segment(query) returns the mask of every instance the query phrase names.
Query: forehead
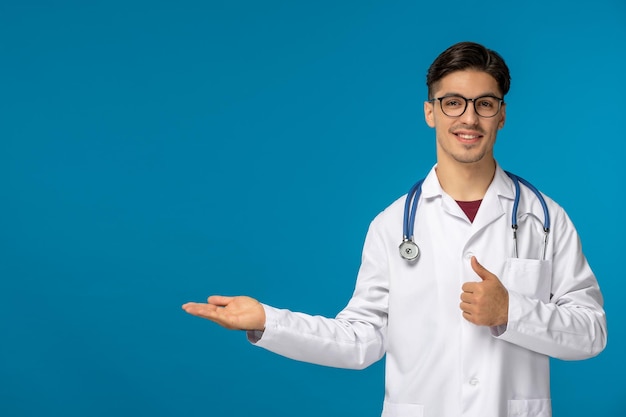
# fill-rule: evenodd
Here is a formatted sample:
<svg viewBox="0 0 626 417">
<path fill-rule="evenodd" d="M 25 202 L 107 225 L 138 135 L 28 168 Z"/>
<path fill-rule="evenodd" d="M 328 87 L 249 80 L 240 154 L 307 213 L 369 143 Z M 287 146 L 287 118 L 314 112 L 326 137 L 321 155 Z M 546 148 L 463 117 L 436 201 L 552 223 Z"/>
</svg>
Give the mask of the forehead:
<svg viewBox="0 0 626 417">
<path fill-rule="evenodd" d="M 489 74 L 483 71 L 473 70 L 454 71 L 441 79 L 435 84 L 434 95 L 436 97 L 448 94 L 459 94 L 469 98 L 476 97 L 483 95 L 494 95 L 501 96 L 501 92 L 498 86 L 496 79 Z"/>
</svg>

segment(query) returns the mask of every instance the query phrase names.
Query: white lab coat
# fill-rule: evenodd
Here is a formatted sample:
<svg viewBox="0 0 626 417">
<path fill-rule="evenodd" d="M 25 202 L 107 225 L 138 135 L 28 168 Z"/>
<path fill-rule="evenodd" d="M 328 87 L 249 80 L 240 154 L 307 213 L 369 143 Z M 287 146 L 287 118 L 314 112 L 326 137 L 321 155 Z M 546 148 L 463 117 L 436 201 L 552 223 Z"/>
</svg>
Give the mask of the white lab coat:
<svg viewBox="0 0 626 417">
<path fill-rule="evenodd" d="M 513 258 L 511 218 L 515 186 L 499 166 L 472 224 L 456 202 L 442 190 L 433 167 L 423 185 L 415 225 L 415 240 L 422 252 L 416 263 L 410 263 L 399 256 L 405 195 L 373 219 L 366 238 L 355 291 L 347 306 L 333 319 L 278 309 L 265 305 L 266 328 L 263 333 L 249 333 L 249 339 L 258 346 L 294 359 L 328 366 L 357 369 L 367 367 L 386 354 L 386 387 L 382 417 L 453 417 L 551 416 L 549 369 L 549 356 L 568 360 L 585 359 L 598 354 L 606 346 L 607 332 L 603 301 L 596 279 L 583 254 L 577 232 L 563 209 L 550 199 L 546 198 L 551 218 L 551 229 L 545 262 L 541 260 L 544 236 L 542 207 L 534 194 L 522 184 L 518 215 L 518 259 Z M 481 280 L 471 268 L 470 259 L 473 255 L 490 271 L 497 275 L 509 291 L 509 316 L 507 325 L 492 328 L 471 324 L 463 318 L 459 307 L 461 287 L 464 282 Z"/>
</svg>

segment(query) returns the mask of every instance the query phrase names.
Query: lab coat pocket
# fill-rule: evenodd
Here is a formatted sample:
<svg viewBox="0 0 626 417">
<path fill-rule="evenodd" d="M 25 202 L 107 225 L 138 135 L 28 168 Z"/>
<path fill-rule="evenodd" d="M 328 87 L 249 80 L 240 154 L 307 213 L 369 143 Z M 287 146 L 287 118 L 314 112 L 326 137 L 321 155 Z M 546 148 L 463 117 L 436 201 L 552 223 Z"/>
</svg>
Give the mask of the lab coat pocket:
<svg viewBox="0 0 626 417">
<path fill-rule="evenodd" d="M 506 261 L 501 279 L 506 288 L 511 291 L 545 302 L 549 302 L 550 298 L 552 267 L 552 260 L 546 260 L 522 259 L 516 258 L 509 258 Z"/>
<path fill-rule="evenodd" d="M 385 401 L 383 407 L 382 417 L 423 417 L 424 407 L 422 404 L 393 403 L 391 402 Z"/>
<path fill-rule="evenodd" d="M 508 417 L 552 417 L 551 408 L 551 403 L 550 399 L 533 399 L 531 400 L 509 400 L 508 405 Z"/>
</svg>

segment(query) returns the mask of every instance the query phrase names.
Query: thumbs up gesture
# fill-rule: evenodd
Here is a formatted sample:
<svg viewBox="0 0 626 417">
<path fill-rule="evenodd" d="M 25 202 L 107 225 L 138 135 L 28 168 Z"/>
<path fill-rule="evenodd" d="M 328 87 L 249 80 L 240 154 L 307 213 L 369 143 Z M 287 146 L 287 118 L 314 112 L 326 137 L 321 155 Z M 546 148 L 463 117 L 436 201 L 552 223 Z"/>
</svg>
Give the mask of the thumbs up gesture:
<svg viewBox="0 0 626 417">
<path fill-rule="evenodd" d="M 462 289 L 460 308 L 465 319 L 474 324 L 484 326 L 496 326 L 508 323 L 508 309 L 509 297 L 508 292 L 496 275 L 484 268 L 475 257 L 471 257 L 471 267 L 482 280 L 479 282 L 467 282 L 463 284 Z"/>
</svg>

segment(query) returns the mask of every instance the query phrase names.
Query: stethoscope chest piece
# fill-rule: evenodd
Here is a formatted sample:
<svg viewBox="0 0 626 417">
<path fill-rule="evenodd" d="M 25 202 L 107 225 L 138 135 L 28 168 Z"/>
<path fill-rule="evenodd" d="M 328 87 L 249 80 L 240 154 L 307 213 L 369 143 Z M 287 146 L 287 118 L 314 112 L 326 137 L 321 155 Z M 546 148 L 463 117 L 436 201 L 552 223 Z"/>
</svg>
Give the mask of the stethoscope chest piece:
<svg viewBox="0 0 626 417">
<path fill-rule="evenodd" d="M 419 247 L 412 240 L 406 239 L 400 244 L 399 249 L 401 257 L 408 261 L 412 261 L 416 260 L 419 256 L 420 252 Z"/>
</svg>

